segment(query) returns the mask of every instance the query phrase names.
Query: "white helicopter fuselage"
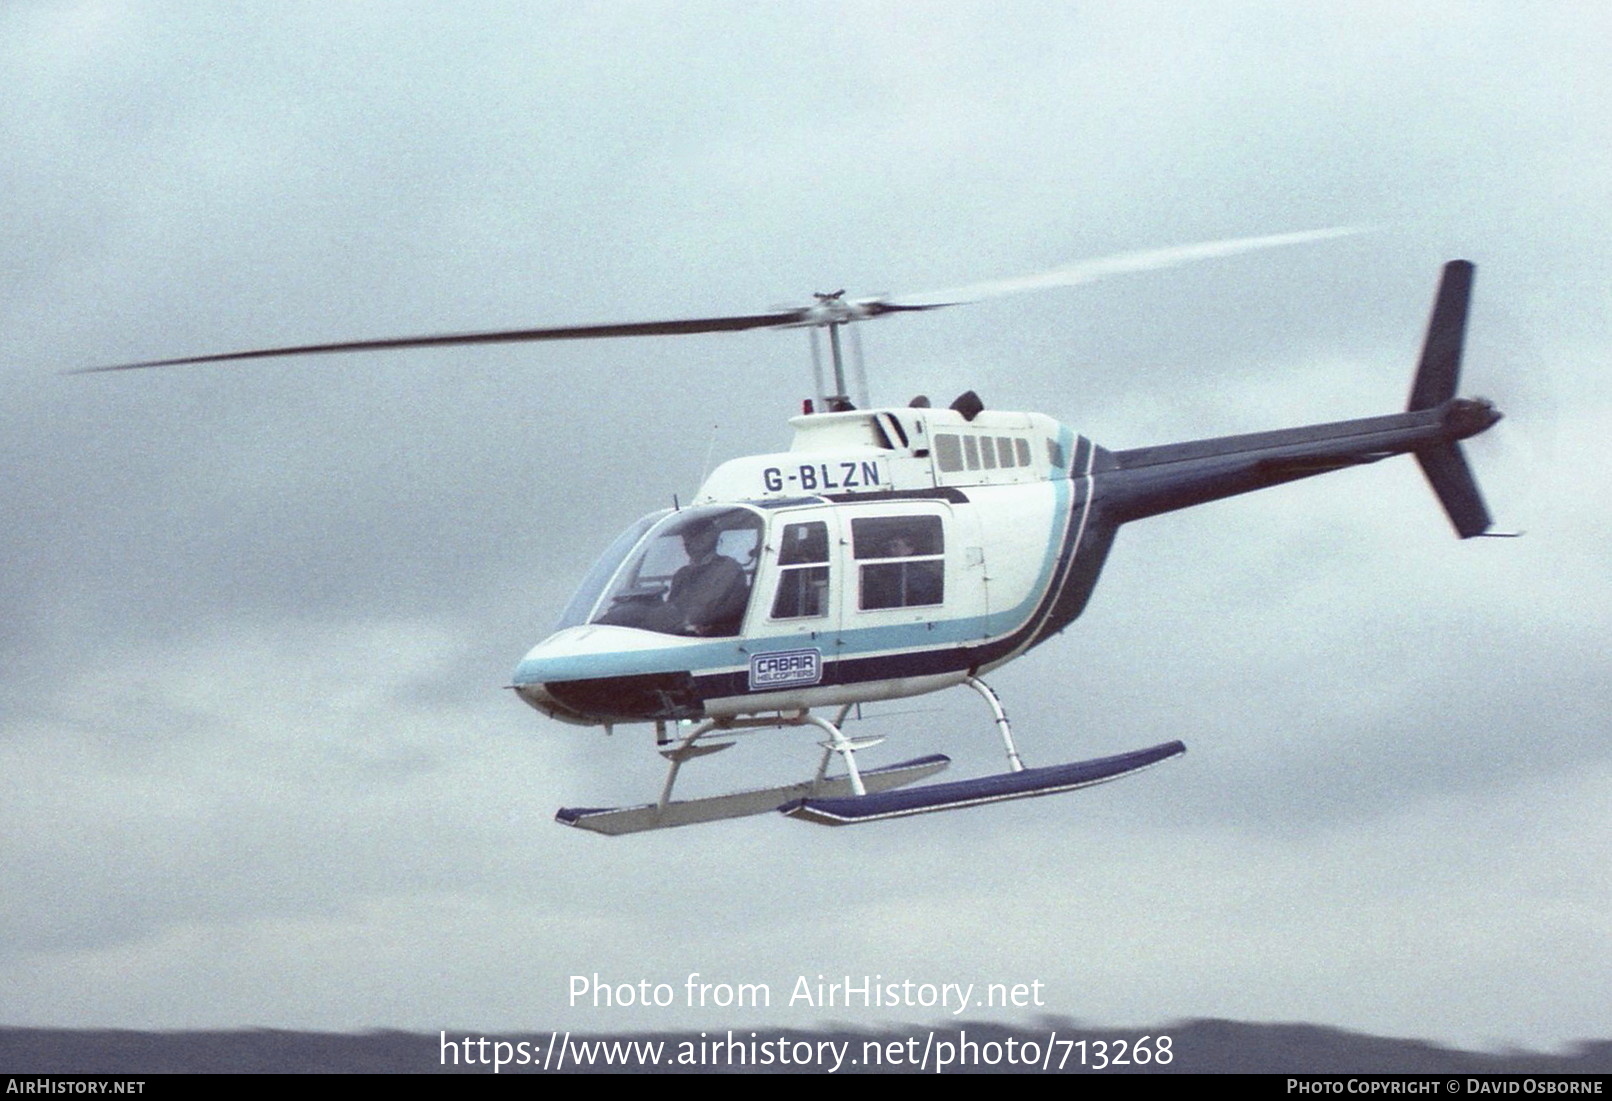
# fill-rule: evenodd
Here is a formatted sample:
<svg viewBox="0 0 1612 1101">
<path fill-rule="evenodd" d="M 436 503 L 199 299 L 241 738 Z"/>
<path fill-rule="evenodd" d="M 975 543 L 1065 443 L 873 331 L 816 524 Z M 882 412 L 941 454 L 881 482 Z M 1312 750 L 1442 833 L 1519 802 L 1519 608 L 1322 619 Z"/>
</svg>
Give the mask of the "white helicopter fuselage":
<svg viewBox="0 0 1612 1101">
<path fill-rule="evenodd" d="M 1083 606 L 1112 534 L 1089 531 L 1093 446 L 1048 416 L 986 410 L 969 419 L 951 409 L 907 408 L 802 415 L 791 420 L 796 434 L 791 451 L 736 459 L 715 469 L 689 508 L 645 518 L 607 553 L 565 615 L 562 628 L 530 651 L 516 670 L 513 685 L 526 702 L 555 718 L 589 724 L 731 717 L 906 697 L 946 688 L 1011 659 L 1066 625 Z M 743 611 L 714 627 L 675 622 L 665 609 L 678 573 L 691 563 L 670 535 L 704 519 L 723 528 L 719 551 L 743 573 Z"/>
</svg>

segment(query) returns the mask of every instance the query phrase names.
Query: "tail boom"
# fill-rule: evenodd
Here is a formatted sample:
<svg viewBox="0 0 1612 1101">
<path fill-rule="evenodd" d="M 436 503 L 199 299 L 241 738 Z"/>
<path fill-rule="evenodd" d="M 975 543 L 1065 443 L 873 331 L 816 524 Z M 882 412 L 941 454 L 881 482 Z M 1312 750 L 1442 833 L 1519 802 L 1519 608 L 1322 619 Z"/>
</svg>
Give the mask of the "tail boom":
<svg viewBox="0 0 1612 1101">
<path fill-rule="evenodd" d="M 1502 417 L 1488 400 L 1455 398 L 1474 267 L 1469 261 L 1451 261 L 1445 268 L 1405 413 L 1103 454 L 1097 467 L 1104 513 L 1121 523 L 1404 453 L 1414 454 L 1461 538 L 1485 534 L 1492 522 L 1458 442 L 1486 430 Z"/>
</svg>

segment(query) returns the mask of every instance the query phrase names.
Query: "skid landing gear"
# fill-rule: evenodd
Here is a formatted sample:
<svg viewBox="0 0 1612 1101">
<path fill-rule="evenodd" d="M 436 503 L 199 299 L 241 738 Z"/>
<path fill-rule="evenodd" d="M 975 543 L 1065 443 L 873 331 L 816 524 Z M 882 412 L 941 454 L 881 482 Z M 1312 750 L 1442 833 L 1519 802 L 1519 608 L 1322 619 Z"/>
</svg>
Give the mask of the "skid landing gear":
<svg viewBox="0 0 1612 1101">
<path fill-rule="evenodd" d="M 562 808 L 556 815 L 557 822 L 611 835 L 653 830 L 767 813 L 804 798 L 860 798 L 922 781 L 944 770 L 951 763 L 948 757 L 937 754 L 871 770 L 859 769 L 853 753 L 878 743 L 882 738 L 851 739 L 840 729 L 850 708 L 843 708 L 833 722 L 806 712 L 762 718 L 709 720 L 699 724 L 661 754 L 671 763 L 658 803 L 624 808 Z M 745 729 L 810 725 L 827 733 L 823 754 L 813 778 L 802 782 L 699 799 L 674 801 L 671 796 L 682 762 L 729 748 L 733 741 L 699 744 L 709 734 Z M 830 777 L 826 773 L 836 753 L 845 759 L 846 774 Z"/>
<path fill-rule="evenodd" d="M 623 808 L 562 808 L 555 817 L 561 823 L 606 834 L 621 834 L 687 825 L 777 811 L 794 818 L 823 825 L 846 825 L 1064 792 L 1117 779 L 1186 752 L 1183 742 L 1173 741 L 1125 754 L 1033 769 L 1024 766 L 999 697 L 983 681 L 971 676 L 963 682 L 988 703 L 1007 757 L 1008 772 L 983 778 L 909 788 L 947 768 L 951 759 L 937 754 L 871 770 L 860 769 L 854 754 L 881 742 L 883 737 L 850 738 L 841 729 L 851 707 L 842 707 L 832 722 L 804 711 L 761 718 L 726 718 L 701 722 L 673 744 L 658 726 L 657 738 L 670 767 L 657 803 Z M 824 731 L 823 754 L 813 778 L 802 782 L 699 799 L 675 801 L 670 797 L 683 762 L 731 747 L 732 741 L 700 743 L 708 735 L 746 729 L 810 725 Z M 835 754 L 844 760 L 845 774 L 831 777 L 826 774 Z"/>
<path fill-rule="evenodd" d="M 1186 752 L 1183 742 L 1174 741 L 1125 754 L 1034 769 L 1025 767 L 1014 740 L 1010 723 L 996 693 L 980 679 L 971 675 L 963 682 L 983 698 L 991 710 L 1006 753 L 1009 771 L 995 776 L 925 786 L 855 798 L 804 796 L 777 809 L 787 816 L 822 825 L 847 825 L 1071 791 L 1120 778 Z"/>
</svg>

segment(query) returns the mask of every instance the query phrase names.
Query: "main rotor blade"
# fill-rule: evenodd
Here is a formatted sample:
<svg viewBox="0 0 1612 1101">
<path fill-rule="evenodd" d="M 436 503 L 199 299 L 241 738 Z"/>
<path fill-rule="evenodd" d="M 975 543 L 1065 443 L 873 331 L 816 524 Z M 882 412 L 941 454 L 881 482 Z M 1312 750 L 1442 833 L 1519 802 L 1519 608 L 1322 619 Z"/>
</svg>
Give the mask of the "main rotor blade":
<svg viewBox="0 0 1612 1101">
<path fill-rule="evenodd" d="M 1340 227 L 1292 233 L 1233 239 L 1127 253 L 1081 261 L 1036 274 L 990 281 L 924 294 L 879 297 L 846 302 L 839 293 L 821 296 L 814 305 L 759 314 L 722 317 L 430 335 L 268 348 L 74 369 L 69 374 L 104 372 L 290 356 L 464 345 L 687 334 L 840 324 L 895 313 L 935 309 L 1003 295 L 1081 284 L 1114 275 L 1146 271 L 1261 249 L 1318 241 L 1363 232 L 1360 228 Z"/>
<path fill-rule="evenodd" d="M 772 313 L 727 317 L 430 335 L 260 349 L 75 369 L 67 373 L 93 373 L 181 365 L 290 356 L 428 347 L 660 335 L 674 335 L 767 328 L 801 323 L 809 312 L 803 308 Z"/>
<path fill-rule="evenodd" d="M 877 300 L 877 304 L 891 310 L 938 308 L 1006 295 L 1081 284 L 1111 276 L 1159 269 L 1261 249 L 1306 243 L 1365 232 L 1365 228 L 1335 227 L 1309 231 L 1232 239 L 1124 253 L 1076 262 L 1040 273 L 977 283 L 951 289 L 919 294 L 894 296 Z"/>
</svg>

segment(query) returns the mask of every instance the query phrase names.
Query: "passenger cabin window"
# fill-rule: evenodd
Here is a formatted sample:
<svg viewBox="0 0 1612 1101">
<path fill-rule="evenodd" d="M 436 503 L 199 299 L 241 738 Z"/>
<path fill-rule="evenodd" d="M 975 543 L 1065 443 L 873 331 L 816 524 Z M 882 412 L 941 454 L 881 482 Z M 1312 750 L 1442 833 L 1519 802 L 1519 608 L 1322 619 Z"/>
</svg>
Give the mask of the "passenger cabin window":
<svg viewBox="0 0 1612 1101">
<path fill-rule="evenodd" d="M 822 521 L 785 525 L 778 554 L 781 571 L 771 615 L 775 619 L 816 617 L 826 614 L 829 577 L 827 524 Z"/>
<path fill-rule="evenodd" d="M 933 515 L 858 518 L 852 521 L 853 554 L 859 564 L 859 609 L 866 610 L 937 605 L 944 602 L 944 543 L 941 517 Z"/>
</svg>

